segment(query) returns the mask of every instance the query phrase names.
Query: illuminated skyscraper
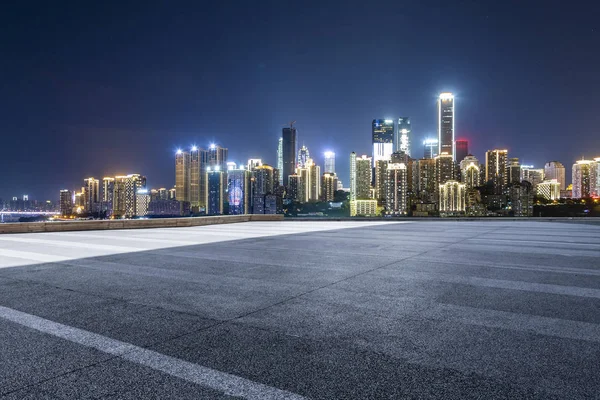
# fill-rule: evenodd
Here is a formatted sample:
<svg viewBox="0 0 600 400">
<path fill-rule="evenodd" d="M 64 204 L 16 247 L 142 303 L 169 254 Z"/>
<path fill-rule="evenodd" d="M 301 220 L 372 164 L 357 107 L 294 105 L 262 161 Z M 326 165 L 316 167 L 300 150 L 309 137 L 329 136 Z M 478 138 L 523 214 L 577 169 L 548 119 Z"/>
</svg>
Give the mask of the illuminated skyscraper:
<svg viewBox="0 0 600 400">
<path fill-rule="evenodd" d="M 280 137 L 278 140 L 277 157 L 277 165 L 279 180 L 279 185 L 282 186 L 284 181 L 283 180 L 283 138 Z"/>
<path fill-rule="evenodd" d="M 322 201 L 333 201 L 335 196 L 335 192 L 337 189 L 337 176 L 333 173 L 327 173 L 327 172 L 322 175 L 321 182 L 321 193 L 320 193 Z"/>
<path fill-rule="evenodd" d="M 376 162 L 379 160 L 389 160 L 390 155 L 393 153 L 394 141 L 394 124 L 393 120 L 374 119 L 372 122 L 372 129 L 373 157 L 373 168 L 375 168 Z"/>
<path fill-rule="evenodd" d="M 287 192 L 287 198 L 288 198 L 294 201 L 301 202 L 303 198 L 302 195 L 302 185 L 300 175 L 293 174 L 288 177 Z"/>
<path fill-rule="evenodd" d="M 443 153 L 435 157 L 435 158 L 437 185 L 441 185 L 450 180 L 454 180 L 454 164 L 452 156 L 448 154 Z"/>
<path fill-rule="evenodd" d="M 473 188 L 480 186 L 480 164 L 477 158 L 471 155 L 467 155 L 460 163 L 461 174 L 462 176 L 462 181 L 465 185 L 467 190 L 475 189 Z"/>
<path fill-rule="evenodd" d="M 417 164 L 418 168 L 418 181 L 417 196 L 423 201 L 427 203 L 433 203 L 435 200 L 435 195 L 437 190 L 436 171 L 436 163 L 435 159 L 424 158 L 419 160 Z"/>
<path fill-rule="evenodd" d="M 228 149 L 220 146 L 213 143 L 214 144 L 210 144 L 209 148 L 207 151 L 207 158 L 206 162 L 208 166 L 213 170 L 218 166 L 221 172 L 226 171 L 227 169 L 228 153 Z"/>
<path fill-rule="evenodd" d="M 92 212 L 94 204 L 99 203 L 99 180 L 92 177 L 84 179 L 84 207 L 85 211 L 89 213 Z"/>
<path fill-rule="evenodd" d="M 307 162 L 310 158 L 310 154 L 308 149 L 307 147 L 303 145 L 298 152 L 297 168 L 305 168 L 307 164 Z"/>
<path fill-rule="evenodd" d="M 468 140 L 463 139 L 459 139 L 455 141 L 455 149 L 456 155 L 455 159 L 457 164 L 461 164 L 459 163 L 469 154 L 468 149 Z"/>
<path fill-rule="evenodd" d="M 397 124 L 397 128 L 395 148 L 395 152 L 403 152 L 409 156 L 411 155 L 411 129 L 410 118 L 406 117 L 399 117 Z"/>
<path fill-rule="evenodd" d="M 136 201 L 135 216 L 145 216 L 148 214 L 148 210 L 150 201 L 150 195 L 147 189 L 139 189 L 136 194 Z"/>
<path fill-rule="evenodd" d="M 233 169 L 227 171 L 227 192 L 229 207 L 229 214 L 232 215 L 249 214 L 250 198 L 250 186 L 251 172 L 244 169 Z"/>
<path fill-rule="evenodd" d="M 540 183 L 545 179 L 544 174 L 544 169 L 540 168 L 535 168 L 531 165 L 521 165 L 521 181 L 526 181 L 532 184 L 535 191 L 536 186 Z"/>
<path fill-rule="evenodd" d="M 389 163 L 386 169 L 385 192 L 385 212 L 389 215 L 406 215 L 408 210 L 408 199 L 407 182 L 408 178 L 407 171 L 407 166 L 403 163 Z"/>
<path fill-rule="evenodd" d="M 175 164 L 176 170 L 175 185 L 177 196 L 177 200 L 181 201 L 190 202 L 190 187 L 191 183 L 190 168 L 190 153 L 180 150 L 178 150 L 175 157 L 176 165 Z"/>
<path fill-rule="evenodd" d="M 60 190 L 60 211 L 62 216 L 67 216 L 72 214 L 73 206 L 73 195 L 71 191 L 70 190 L 62 189 L 64 190 Z"/>
<path fill-rule="evenodd" d="M 209 215 L 222 215 L 224 206 L 224 172 L 218 165 L 213 168 L 207 166 L 206 179 L 206 213 Z"/>
<path fill-rule="evenodd" d="M 438 139 L 430 138 L 429 139 L 425 139 L 423 143 L 424 147 L 424 156 L 423 158 L 427 159 L 431 159 L 435 158 L 438 154 L 438 151 L 439 143 Z"/>
<path fill-rule="evenodd" d="M 351 199 L 358 200 L 365 200 L 371 198 L 371 187 L 372 173 L 371 162 L 372 158 L 365 155 L 363 155 L 359 158 L 356 157 L 355 153 L 352 153 L 351 160 L 351 167 L 354 160 L 354 167 L 351 171 Z M 355 183 L 353 184 L 353 179 Z"/>
<path fill-rule="evenodd" d="M 384 159 L 376 161 L 375 172 L 375 197 L 380 205 L 384 206 L 386 198 L 386 191 L 387 169 L 389 164 L 389 160 Z"/>
<path fill-rule="evenodd" d="M 445 153 L 452 156 L 454 162 L 456 160 L 454 137 L 455 133 L 455 121 L 454 98 L 453 93 L 440 93 L 438 101 L 438 142 L 439 140 L 438 154 L 441 154 Z"/>
<path fill-rule="evenodd" d="M 201 191 L 202 175 L 201 171 L 203 168 L 206 155 L 205 150 L 192 146 L 190 154 L 190 196 L 190 206 L 194 212 L 199 212 L 200 206 L 204 207 L 204 203 L 201 199 Z"/>
<path fill-rule="evenodd" d="M 490 150 L 486 152 L 486 182 L 492 181 L 494 188 L 494 194 L 499 195 L 506 194 L 507 178 L 506 173 L 508 150 L 497 150 Z"/>
<path fill-rule="evenodd" d="M 453 214 L 464 213 L 466 205 L 465 202 L 466 188 L 464 184 L 453 180 L 449 180 L 439 186 L 439 209 L 440 213 L 446 213 Z"/>
<path fill-rule="evenodd" d="M 276 183 L 275 182 L 275 176 L 274 172 L 275 170 L 271 165 L 264 164 L 265 165 L 258 166 L 253 169 L 251 177 L 251 184 L 252 188 L 251 201 L 253 205 L 253 213 L 264 213 L 264 200 L 266 195 L 273 194 Z M 257 207 L 254 206 L 256 202 Z"/>
<path fill-rule="evenodd" d="M 309 202 L 318 201 L 320 196 L 320 167 L 314 163 L 312 159 L 309 158 L 306 163 L 304 168 L 298 168 L 298 173 L 300 176 L 302 202 Z"/>
<path fill-rule="evenodd" d="M 335 174 L 335 153 L 331 151 L 326 151 L 324 154 L 324 173 L 328 173 Z"/>
<path fill-rule="evenodd" d="M 592 186 L 593 177 L 592 179 L 594 161 L 582 159 L 573 164 L 572 171 L 572 198 L 584 198 L 592 196 Z"/>
<path fill-rule="evenodd" d="M 283 182 L 287 183 L 289 176 L 295 174 L 296 164 L 297 135 L 296 128 L 294 128 L 292 124 L 288 127 L 283 128 L 282 133 L 282 159 L 283 167 L 282 165 L 283 173 L 282 178 Z"/>
<path fill-rule="evenodd" d="M 260 159 L 249 159 L 247 163 L 247 170 L 251 171 L 255 168 L 263 165 L 262 160 Z"/>
<path fill-rule="evenodd" d="M 557 161 L 551 161 L 546 163 L 544 169 L 544 175 L 545 179 L 550 180 L 555 179 L 559 184 L 561 190 L 565 190 L 566 186 L 566 181 L 565 168 L 563 164 Z"/>
<path fill-rule="evenodd" d="M 102 187 L 100 199 L 103 203 L 108 203 L 112 204 L 113 202 L 114 190 L 114 186 L 115 178 L 111 177 L 104 177 L 102 181 Z"/>
</svg>

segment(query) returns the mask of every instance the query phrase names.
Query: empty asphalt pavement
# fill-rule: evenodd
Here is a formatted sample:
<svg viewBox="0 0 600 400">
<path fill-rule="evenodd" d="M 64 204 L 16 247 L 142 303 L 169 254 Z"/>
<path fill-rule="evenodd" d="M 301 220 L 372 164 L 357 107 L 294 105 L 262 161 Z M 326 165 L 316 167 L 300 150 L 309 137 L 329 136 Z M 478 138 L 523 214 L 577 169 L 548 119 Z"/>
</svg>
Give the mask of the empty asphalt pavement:
<svg viewBox="0 0 600 400">
<path fill-rule="evenodd" d="M 0 235 L 0 399 L 321 399 L 587 399 L 600 398 L 600 224 L 493 220 L 487 221 L 326 222 L 311 221 L 256 222 L 186 228 Z"/>
</svg>

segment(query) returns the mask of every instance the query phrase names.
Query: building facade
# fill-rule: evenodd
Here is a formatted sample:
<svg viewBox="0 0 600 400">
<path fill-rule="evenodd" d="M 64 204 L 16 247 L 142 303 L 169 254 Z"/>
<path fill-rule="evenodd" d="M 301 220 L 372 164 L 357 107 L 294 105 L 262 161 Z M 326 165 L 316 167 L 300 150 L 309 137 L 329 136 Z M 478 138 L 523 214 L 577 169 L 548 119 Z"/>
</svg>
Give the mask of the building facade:
<svg viewBox="0 0 600 400">
<path fill-rule="evenodd" d="M 494 194 L 499 195 L 506 194 L 507 180 L 506 172 L 508 155 L 508 151 L 496 149 L 494 150 L 490 150 L 486 152 L 486 177 L 484 181 L 493 183 L 494 190 Z"/>
<path fill-rule="evenodd" d="M 388 159 L 394 150 L 394 120 L 374 119 L 372 122 L 372 137 L 373 151 L 372 155 L 373 169 L 378 160 Z"/>
<path fill-rule="evenodd" d="M 409 117 L 400 117 L 397 122 L 397 126 L 395 146 L 394 151 L 397 152 L 403 152 L 409 156 L 411 156 L 411 125 Z"/>
<path fill-rule="evenodd" d="M 438 140 L 439 144 L 438 151 L 440 155 L 445 153 L 451 156 L 454 162 L 455 160 L 455 124 L 454 97 L 452 93 L 440 93 L 438 100 Z"/>
<path fill-rule="evenodd" d="M 282 167 L 283 173 L 282 178 L 283 182 L 288 182 L 289 176 L 295 174 L 296 164 L 297 136 L 297 132 L 295 127 L 291 126 L 282 129 Z"/>
<path fill-rule="evenodd" d="M 544 167 L 544 178 L 547 180 L 556 180 L 559 184 L 560 190 L 566 190 L 566 170 L 563 164 L 557 161 L 551 161 L 546 163 Z"/>
</svg>

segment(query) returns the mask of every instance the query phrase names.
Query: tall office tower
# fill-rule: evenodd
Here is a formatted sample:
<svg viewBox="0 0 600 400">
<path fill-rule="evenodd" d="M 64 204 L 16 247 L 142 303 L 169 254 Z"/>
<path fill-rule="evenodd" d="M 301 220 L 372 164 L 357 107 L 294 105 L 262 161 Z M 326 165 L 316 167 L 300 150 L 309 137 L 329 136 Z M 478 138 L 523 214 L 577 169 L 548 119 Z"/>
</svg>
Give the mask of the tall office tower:
<svg viewBox="0 0 600 400">
<path fill-rule="evenodd" d="M 549 180 L 556 179 L 560 186 L 560 190 L 565 190 L 566 186 L 566 179 L 565 168 L 563 164 L 557 161 L 551 161 L 546 163 L 544 169 L 544 175 L 545 179 Z"/>
<path fill-rule="evenodd" d="M 391 215 L 406 215 L 408 211 L 408 192 L 407 188 L 408 184 L 408 173 L 406 164 L 402 163 L 389 163 L 386 170 L 385 189 L 385 213 Z"/>
<path fill-rule="evenodd" d="M 124 182 L 124 217 L 130 218 L 137 215 L 137 209 L 136 211 L 137 203 L 137 195 L 138 191 L 146 189 L 146 177 L 142 176 L 139 174 L 130 174 L 125 177 Z"/>
<path fill-rule="evenodd" d="M 148 210 L 151 199 L 147 189 L 139 189 L 136 194 L 136 203 L 135 216 L 144 216 L 148 215 Z"/>
<path fill-rule="evenodd" d="M 311 158 L 307 162 L 307 168 L 309 169 L 310 177 L 310 183 L 307 187 L 309 190 L 309 201 L 318 201 L 320 197 L 320 179 L 321 177 L 320 168 Z"/>
<path fill-rule="evenodd" d="M 548 179 L 550 180 L 545 180 L 537 185 L 536 192 L 535 190 L 537 196 L 543 198 L 547 200 L 556 200 L 560 199 L 560 184 L 557 179 Z"/>
<path fill-rule="evenodd" d="M 438 101 L 438 142 L 439 140 L 438 154 L 442 154 L 445 153 L 452 156 L 454 161 L 456 161 L 455 144 L 455 122 L 454 101 L 454 97 L 452 93 L 440 93 Z"/>
<path fill-rule="evenodd" d="M 62 189 L 64 190 L 60 190 L 60 211 L 62 216 L 67 216 L 72 214 L 73 206 L 73 195 L 71 191 L 70 190 Z"/>
<path fill-rule="evenodd" d="M 385 206 L 386 194 L 386 190 L 387 168 L 390 161 L 382 159 L 377 161 L 375 167 L 375 197 L 377 200 L 379 205 Z"/>
<path fill-rule="evenodd" d="M 279 179 L 279 186 L 283 186 L 283 138 L 280 137 L 278 140 L 277 157 L 277 167 Z"/>
<path fill-rule="evenodd" d="M 321 201 L 329 201 L 327 202 L 333 201 L 335 196 L 335 192 L 337 189 L 337 176 L 333 173 L 326 172 L 322 175 L 321 184 Z"/>
<path fill-rule="evenodd" d="M 437 184 L 436 179 L 436 163 L 435 159 L 424 158 L 419 160 L 417 164 L 418 166 L 418 183 L 417 196 L 423 201 L 427 203 L 432 203 L 435 201 L 436 187 Z"/>
<path fill-rule="evenodd" d="M 89 213 L 93 211 L 94 204 L 99 203 L 99 180 L 92 177 L 84 179 L 84 205 L 85 211 Z"/>
<path fill-rule="evenodd" d="M 298 156 L 297 165 L 298 168 L 305 168 L 310 157 L 310 155 L 309 151 L 307 147 L 303 145 L 298 152 Z"/>
<path fill-rule="evenodd" d="M 182 201 L 189 202 L 191 201 L 190 190 L 191 181 L 190 168 L 190 153 L 179 150 L 176 152 L 175 163 L 175 185 L 177 196 L 177 200 Z"/>
<path fill-rule="evenodd" d="M 577 198 L 575 199 L 590 197 L 592 194 L 592 186 L 593 177 L 592 179 L 594 161 L 582 159 L 573 164 L 572 171 L 572 198 Z"/>
<path fill-rule="evenodd" d="M 242 168 L 238 169 L 233 169 L 228 171 L 227 176 L 227 192 L 229 207 L 229 215 L 235 215 L 248 214 L 250 210 L 250 187 L 251 171 Z"/>
<path fill-rule="evenodd" d="M 458 164 L 469 154 L 468 149 L 468 140 L 463 139 L 459 139 L 455 141 L 456 159 L 456 163 Z"/>
<path fill-rule="evenodd" d="M 446 182 L 454 179 L 454 164 L 452 155 L 443 153 L 435 157 L 436 173 L 436 182 L 438 186 Z"/>
<path fill-rule="evenodd" d="M 218 165 L 213 168 L 207 166 L 206 179 L 206 211 L 207 215 L 222 215 L 224 207 L 224 172 Z"/>
<path fill-rule="evenodd" d="M 481 173 L 479 160 L 475 157 L 471 155 L 467 155 L 460 163 L 460 167 L 461 171 L 462 181 L 465 185 L 467 190 L 470 190 L 480 186 L 480 177 Z"/>
<path fill-rule="evenodd" d="M 507 171 L 507 178 L 508 184 L 519 183 L 521 182 L 521 166 L 519 162 L 519 158 L 510 158 L 508 162 Z"/>
<path fill-rule="evenodd" d="M 263 165 L 262 160 L 260 159 L 249 159 L 247 163 L 247 168 L 250 172 L 251 171 L 255 168 Z"/>
<path fill-rule="evenodd" d="M 287 190 L 287 198 L 291 200 L 299 202 L 303 200 L 302 193 L 302 185 L 300 175 L 293 174 L 288 177 Z"/>
<path fill-rule="evenodd" d="M 507 180 L 506 171 L 508 151 L 506 150 L 497 150 L 490 150 L 486 152 L 486 183 L 492 181 L 494 188 L 494 194 L 499 195 L 506 194 L 506 190 Z"/>
<path fill-rule="evenodd" d="M 406 117 L 399 117 L 397 124 L 397 129 L 394 152 L 403 152 L 409 156 L 411 155 L 411 129 L 410 118 Z"/>
<path fill-rule="evenodd" d="M 532 184 L 535 191 L 536 186 L 544 180 L 544 169 L 540 168 L 536 169 L 531 165 L 521 165 L 521 181 L 526 181 Z"/>
<path fill-rule="evenodd" d="M 288 127 L 283 128 L 282 133 L 282 161 L 283 177 L 282 175 L 283 182 L 287 183 L 289 176 L 295 174 L 296 165 L 297 133 L 296 128 L 293 127 L 293 123 Z"/>
<path fill-rule="evenodd" d="M 104 177 L 102 181 L 102 187 L 100 200 L 104 203 L 111 204 L 113 203 L 114 189 L 115 178 L 111 177 Z"/>
<path fill-rule="evenodd" d="M 200 206 L 204 204 L 201 200 L 201 168 L 203 163 L 203 159 L 205 155 L 205 150 L 199 148 L 193 145 L 190 152 L 190 170 L 189 177 L 190 181 L 189 190 L 189 196 L 190 206 L 193 212 L 199 212 Z"/>
<path fill-rule="evenodd" d="M 355 166 L 354 170 L 355 184 L 354 195 L 351 194 L 351 198 L 355 200 L 366 200 L 371 198 L 371 190 L 372 172 L 371 163 L 372 158 L 365 155 L 363 155 L 359 158 L 355 158 Z M 351 177 L 353 174 L 351 170 Z"/>
<path fill-rule="evenodd" d="M 335 153 L 331 151 L 326 151 L 324 154 L 324 173 L 336 174 L 335 173 Z"/>
<path fill-rule="evenodd" d="M 430 138 L 431 139 L 425 139 L 423 143 L 424 147 L 424 159 L 431 159 L 435 158 L 438 154 L 438 151 L 439 143 L 438 139 L 434 139 Z"/>
<path fill-rule="evenodd" d="M 440 185 L 439 190 L 440 194 L 439 199 L 439 209 L 440 213 L 461 213 L 465 212 L 466 204 L 465 205 L 466 193 L 466 188 L 465 184 L 452 180 L 450 180 Z"/>
<path fill-rule="evenodd" d="M 374 119 L 372 122 L 373 161 L 373 168 L 375 168 L 377 160 L 389 160 L 390 155 L 393 153 L 394 141 L 394 124 L 393 120 Z"/>
</svg>

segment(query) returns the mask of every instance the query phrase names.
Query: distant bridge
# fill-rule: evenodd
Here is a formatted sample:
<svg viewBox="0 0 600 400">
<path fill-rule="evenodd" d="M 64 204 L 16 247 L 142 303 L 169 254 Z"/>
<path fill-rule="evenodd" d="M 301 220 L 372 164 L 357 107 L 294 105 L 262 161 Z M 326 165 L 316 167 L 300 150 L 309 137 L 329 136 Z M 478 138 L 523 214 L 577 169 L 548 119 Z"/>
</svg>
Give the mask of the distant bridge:
<svg viewBox="0 0 600 400">
<path fill-rule="evenodd" d="M 47 211 L 16 211 L 0 210 L 0 222 L 4 222 L 4 217 L 7 216 L 17 217 L 24 216 L 45 216 L 60 215 L 60 212 L 54 211 L 55 212 Z"/>
</svg>

